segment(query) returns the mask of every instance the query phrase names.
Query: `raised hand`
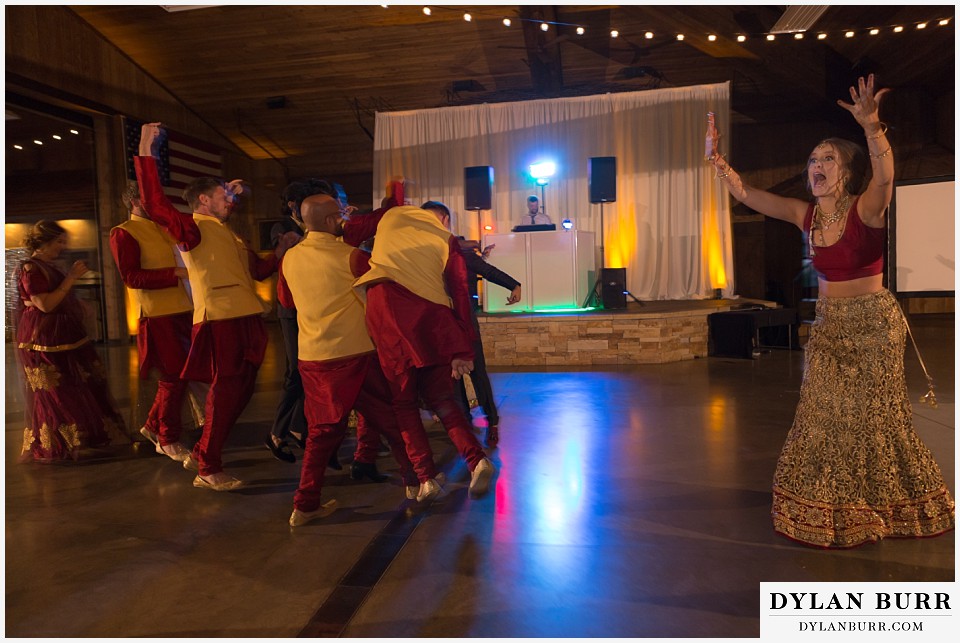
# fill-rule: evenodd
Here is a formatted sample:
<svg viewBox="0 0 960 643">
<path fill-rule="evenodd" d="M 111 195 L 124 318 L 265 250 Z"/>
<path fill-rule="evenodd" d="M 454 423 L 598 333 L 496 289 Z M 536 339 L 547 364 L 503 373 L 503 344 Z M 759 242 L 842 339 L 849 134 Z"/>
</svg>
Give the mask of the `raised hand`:
<svg viewBox="0 0 960 643">
<path fill-rule="evenodd" d="M 715 114 L 712 112 L 707 112 L 707 127 L 705 139 L 705 159 L 712 160 L 719 152 L 719 146 L 718 146 L 720 135 L 716 127 L 715 120 Z"/>
<path fill-rule="evenodd" d="M 162 133 L 160 122 L 144 123 L 141 128 L 141 136 L 138 154 L 141 156 L 153 156 L 155 153 L 155 146 L 159 144 Z"/>
<path fill-rule="evenodd" d="M 858 80 L 858 87 L 850 86 L 850 92 L 852 104 L 837 100 L 838 105 L 850 112 L 860 125 L 866 129 L 879 123 L 878 109 L 880 100 L 891 89 L 885 88 L 875 91 L 875 78 L 873 74 L 869 74 L 865 82 L 862 76 Z"/>
</svg>

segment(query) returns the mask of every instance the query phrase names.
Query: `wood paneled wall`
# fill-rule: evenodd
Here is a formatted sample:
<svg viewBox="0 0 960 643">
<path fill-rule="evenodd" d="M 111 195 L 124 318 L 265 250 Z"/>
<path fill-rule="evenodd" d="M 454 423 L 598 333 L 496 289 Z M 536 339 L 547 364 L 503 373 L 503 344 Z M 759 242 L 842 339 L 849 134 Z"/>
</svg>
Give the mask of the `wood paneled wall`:
<svg viewBox="0 0 960 643">
<path fill-rule="evenodd" d="M 124 316 L 123 289 L 109 250 L 109 230 L 127 218 L 118 198 L 126 179 L 121 114 L 140 120 L 157 120 L 174 129 L 222 148 L 224 174 L 229 178 L 245 178 L 252 185 L 252 199 L 237 219 L 235 227 L 242 236 L 249 237 L 257 219 L 277 216 L 280 192 L 287 181 L 283 168 L 274 161 L 251 161 L 231 143 L 65 6 L 7 6 L 5 12 L 7 89 L 41 101 L 82 112 L 93 117 L 96 161 L 96 186 L 101 244 L 101 255 L 109 339 L 126 339 L 127 331 Z"/>
</svg>

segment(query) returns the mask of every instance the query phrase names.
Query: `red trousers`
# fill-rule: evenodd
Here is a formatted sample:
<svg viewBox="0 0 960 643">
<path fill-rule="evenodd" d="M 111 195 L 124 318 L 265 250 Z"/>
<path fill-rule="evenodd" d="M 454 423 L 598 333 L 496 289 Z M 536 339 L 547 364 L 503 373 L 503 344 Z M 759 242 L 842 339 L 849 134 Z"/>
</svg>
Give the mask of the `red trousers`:
<svg viewBox="0 0 960 643">
<path fill-rule="evenodd" d="M 203 434 L 193 449 L 193 457 L 198 461 L 200 476 L 208 476 L 222 471 L 221 451 L 230 431 L 252 396 L 258 370 L 265 352 L 267 336 L 262 320 L 256 315 L 227 320 L 209 321 L 194 325 L 192 343 L 182 377 L 211 383 L 205 403 Z"/>
<path fill-rule="evenodd" d="M 481 445 L 473 434 L 471 423 L 459 405 L 449 364 L 410 368 L 402 373 L 388 375 L 393 402 L 393 408 L 405 440 L 409 438 L 417 449 L 430 449 L 420 415 L 418 401 L 422 398 L 427 408 L 433 411 L 439 418 L 451 440 L 472 471 L 485 455 Z M 409 454 L 411 443 L 407 441 Z"/>
<path fill-rule="evenodd" d="M 149 368 L 156 367 L 160 374 L 156 396 L 146 418 L 145 425 L 148 430 L 158 435 L 160 444 L 167 445 L 178 441 L 182 431 L 182 405 L 188 383 L 180 377 L 190 343 L 192 320 L 192 313 L 181 313 L 162 317 L 140 319 L 137 338 L 141 379 L 147 379 Z"/>
<path fill-rule="evenodd" d="M 308 432 L 302 465 L 300 485 L 294 497 L 294 507 L 303 512 L 317 511 L 321 504 L 321 493 L 327 461 L 340 444 L 346 429 L 346 419 L 353 407 L 369 422 L 381 430 L 392 444 L 400 444 L 402 438 L 390 404 L 390 389 L 382 373 L 375 351 L 338 360 L 318 361 L 300 361 L 299 366 L 305 393 L 304 411 L 308 427 Z M 393 452 L 398 460 L 405 484 L 414 484 L 411 462 L 418 480 L 426 480 L 437 475 L 431 453 L 411 451 L 407 443 L 408 460 L 402 450 Z"/>
</svg>

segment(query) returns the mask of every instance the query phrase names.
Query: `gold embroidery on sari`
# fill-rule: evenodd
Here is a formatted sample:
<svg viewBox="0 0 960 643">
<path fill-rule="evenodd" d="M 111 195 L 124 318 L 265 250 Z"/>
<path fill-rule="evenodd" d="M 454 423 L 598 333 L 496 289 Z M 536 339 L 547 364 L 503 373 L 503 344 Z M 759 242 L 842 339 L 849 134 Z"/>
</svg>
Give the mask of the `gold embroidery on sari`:
<svg viewBox="0 0 960 643">
<path fill-rule="evenodd" d="M 819 300 L 810 339 L 805 348 L 805 368 L 796 415 L 777 464 L 773 489 L 773 518 L 775 529 L 794 539 L 821 547 L 848 547 L 890 536 L 929 536 L 945 532 L 954 527 L 954 504 L 933 456 L 914 431 L 904 376 L 906 329 L 895 299 L 888 291 L 859 297 Z"/>
<path fill-rule="evenodd" d="M 55 366 L 47 364 L 42 364 L 37 368 L 28 367 L 24 367 L 25 375 L 27 381 L 30 386 L 32 391 L 43 390 L 52 390 L 58 387 L 60 383 L 61 375 Z"/>
</svg>

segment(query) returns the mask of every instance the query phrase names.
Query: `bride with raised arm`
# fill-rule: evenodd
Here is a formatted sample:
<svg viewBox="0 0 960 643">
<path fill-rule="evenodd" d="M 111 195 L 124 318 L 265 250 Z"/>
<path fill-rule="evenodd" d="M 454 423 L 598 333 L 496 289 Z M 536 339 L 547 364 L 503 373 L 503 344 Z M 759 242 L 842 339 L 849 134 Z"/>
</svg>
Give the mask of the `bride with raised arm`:
<svg viewBox="0 0 960 643">
<path fill-rule="evenodd" d="M 823 140 L 811 151 L 804 174 L 811 201 L 783 197 L 747 185 L 718 150 L 719 137 L 713 114 L 708 114 L 706 156 L 731 194 L 756 212 L 795 224 L 806 235 L 820 286 L 815 319 L 805 351 L 803 380 L 793 425 L 782 450 L 774 475 L 772 516 L 775 531 L 806 544 L 823 547 L 851 547 L 886 537 L 920 537 L 940 534 L 954 528 L 954 504 L 933 456 L 914 431 L 904 375 L 904 354 L 908 329 L 895 297 L 883 287 L 883 252 L 886 236 L 886 211 L 893 193 L 894 155 L 878 113 L 879 101 L 890 89 L 876 91 L 873 74 L 850 89 L 852 103 L 838 102 L 863 128 L 868 150 L 850 141 L 833 137 Z M 931 390 L 923 399 L 935 403 Z M 869 167 L 869 182 L 861 189 Z"/>
</svg>

